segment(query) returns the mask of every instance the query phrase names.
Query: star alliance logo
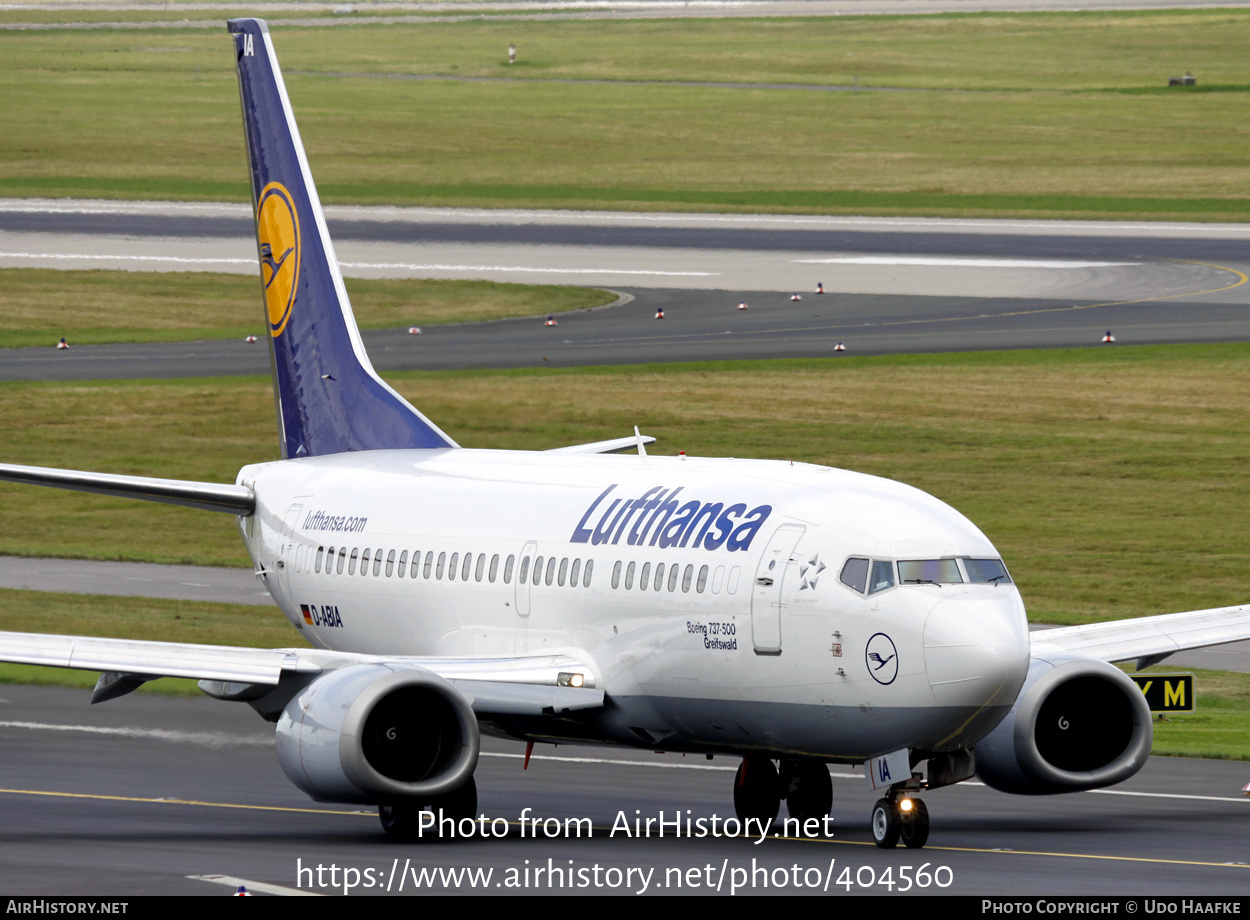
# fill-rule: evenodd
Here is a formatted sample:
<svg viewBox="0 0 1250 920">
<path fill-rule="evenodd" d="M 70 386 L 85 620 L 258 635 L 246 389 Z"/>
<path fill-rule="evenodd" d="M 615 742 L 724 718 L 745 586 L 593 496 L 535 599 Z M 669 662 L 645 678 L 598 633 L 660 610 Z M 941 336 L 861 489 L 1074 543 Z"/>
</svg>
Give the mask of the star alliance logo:
<svg viewBox="0 0 1250 920">
<path fill-rule="evenodd" d="M 815 589 L 817 584 L 817 580 L 821 573 L 825 570 L 826 566 L 820 562 L 818 553 L 805 563 L 800 563 L 799 576 L 803 580 L 799 590 Z"/>
</svg>

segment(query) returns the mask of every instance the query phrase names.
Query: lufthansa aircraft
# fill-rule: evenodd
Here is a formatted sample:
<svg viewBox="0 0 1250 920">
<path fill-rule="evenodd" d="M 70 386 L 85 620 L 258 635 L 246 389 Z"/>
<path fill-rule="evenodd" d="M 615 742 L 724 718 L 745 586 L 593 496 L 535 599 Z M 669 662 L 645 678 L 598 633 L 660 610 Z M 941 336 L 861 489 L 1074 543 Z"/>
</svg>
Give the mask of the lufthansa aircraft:
<svg viewBox="0 0 1250 920">
<path fill-rule="evenodd" d="M 234 515 L 257 574 L 311 647 L 271 650 L 0 632 L 0 660 L 100 671 L 93 702 L 115 698 L 158 676 L 193 677 L 209 696 L 247 703 L 276 726 L 278 759 L 290 780 L 318 801 L 375 804 L 388 833 L 411 836 L 427 808 L 458 818 L 476 816 L 475 774 L 481 730 L 527 741 L 579 741 L 741 757 L 732 792 L 739 819 L 772 824 L 784 799 L 792 818 L 826 816 L 833 801 L 828 763 L 865 764 L 870 786 L 879 790 L 870 827 L 879 846 L 923 846 L 930 826 L 919 792 L 978 776 L 994 788 L 1022 794 L 1067 793 L 1121 782 L 1145 764 L 1152 742 L 1151 716 L 1143 695 L 1113 661 L 1155 662 L 1178 650 L 1250 638 L 1250 607 L 1225 608 L 1059 629 L 1031 639 L 1020 595 L 995 547 L 965 516 L 923 492 L 889 480 L 820 466 L 772 461 L 648 456 L 643 435 L 537 453 L 463 449 L 378 377 L 363 350 L 265 22 L 231 20 L 246 137 L 282 460 L 246 466 L 231 485 L 14 466 L 0 467 L 2 479 L 183 505 Z"/>
</svg>

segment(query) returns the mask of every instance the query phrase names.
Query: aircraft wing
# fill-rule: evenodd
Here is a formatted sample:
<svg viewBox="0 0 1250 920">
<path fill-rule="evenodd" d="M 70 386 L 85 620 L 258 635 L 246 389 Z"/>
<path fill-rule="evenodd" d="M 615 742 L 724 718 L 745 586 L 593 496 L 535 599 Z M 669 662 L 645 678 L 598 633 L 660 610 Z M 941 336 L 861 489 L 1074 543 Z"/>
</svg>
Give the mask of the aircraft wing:
<svg viewBox="0 0 1250 920">
<path fill-rule="evenodd" d="M 603 706 L 604 691 L 594 689 L 595 675 L 584 663 L 567 655 L 551 654 L 505 658 L 412 657 L 367 655 L 298 648 L 264 649 L 31 633 L 0 632 L 0 661 L 103 672 L 92 701 L 99 702 L 125 694 L 146 681 L 161 677 L 180 677 L 215 682 L 218 697 L 243 700 L 256 697 L 249 689 L 276 686 L 284 674 L 312 676 L 352 664 L 377 663 L 427 670 L 451 682 L 467 697 L 475 712 L 498 714 L 538 714 Z"/>
<path fill-rule="evenodd" d="M 1175 652 L 1250 639 L 1250 604 L 1098 623 L 1035 632 L 1031 636 L 1035 655 L 1049 647 L 1056 647 L 1064 651 L 1110 662 L 1138 659 L 1140 667 L 1160 661 Z"/>
</svg>

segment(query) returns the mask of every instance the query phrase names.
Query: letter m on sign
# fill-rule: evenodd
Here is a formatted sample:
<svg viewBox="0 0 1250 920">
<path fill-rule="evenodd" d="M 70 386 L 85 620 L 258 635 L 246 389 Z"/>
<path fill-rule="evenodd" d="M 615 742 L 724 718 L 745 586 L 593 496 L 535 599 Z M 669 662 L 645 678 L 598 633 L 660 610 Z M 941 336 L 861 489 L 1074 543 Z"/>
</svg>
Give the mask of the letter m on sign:
<svg viewBox="0 0 1250 920">
<path fill-rule="evenodd" d="M 1193 674 L 1173 673 L 1150 673 L 1129 675 L 1141 689 L 1152 713 L 1185 712 L 1193 712 L 1196 705 Z"/>
</svg>

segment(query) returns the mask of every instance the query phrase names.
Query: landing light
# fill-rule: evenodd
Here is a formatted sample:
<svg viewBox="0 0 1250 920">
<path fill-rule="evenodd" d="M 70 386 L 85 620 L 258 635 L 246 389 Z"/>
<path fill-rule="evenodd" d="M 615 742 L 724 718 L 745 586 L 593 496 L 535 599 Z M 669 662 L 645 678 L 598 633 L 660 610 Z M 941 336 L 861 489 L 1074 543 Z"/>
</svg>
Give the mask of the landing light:
<svg viewBox="0 0 1250 920">
<path fill-rule="evenodd" d="M 909 799 L 902 799 L 899 803 L 899 808 L 902 813 L 909 813 L 913 808 L 913 802 Z"/>
<path fill-rule="evenodd" d="M 563 687 L 572 687 L 579 688 L 584 686 L 584 675 L 580 673 L 564 672 L 558 672 L 557 685 Z"/>
</svg>

